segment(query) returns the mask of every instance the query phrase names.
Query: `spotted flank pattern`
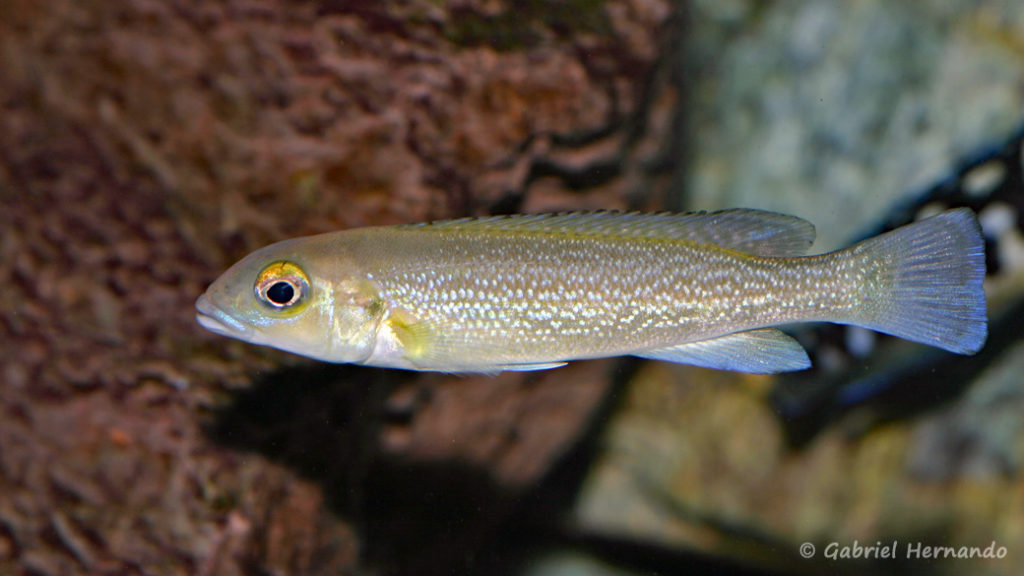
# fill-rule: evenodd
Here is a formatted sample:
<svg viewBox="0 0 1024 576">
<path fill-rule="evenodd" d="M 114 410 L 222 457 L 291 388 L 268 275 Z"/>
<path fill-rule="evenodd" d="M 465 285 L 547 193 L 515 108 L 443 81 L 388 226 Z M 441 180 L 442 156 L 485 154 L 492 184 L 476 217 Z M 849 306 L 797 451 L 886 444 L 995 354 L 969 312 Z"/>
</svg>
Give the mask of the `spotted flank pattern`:
<svg viewBox="0 0 1024 576">
<path fill-rule="evenodd" d="M 806 353 L 780 332 L 765 329 L 796 322 L 825 321 L 860 325 L 960 352 L 973 352 L 985 341 L 984 296 L 977 271 L 984 266 L 977 225 L 970 211 L 953 211 L 839 252 L 803 257 L 813 237 L 813 226 L 797 218 L 752 209 L 711 213 L 671 214 L 580 213 L 466 219 L 421 225 L 368 228 L 287 241 L 250 255 L 211 286 L 201 308 L 202 322 L 224 332 L 248 319 L 259 328 L 237 336 L 326 360 L 415 369 L 456 372 L 551 368 L 570 360 L 629 354 L 734 370 L 773 372 L 807 367 Z M 313 287 L 303 316 L 267 320 L 267 307 L 233 311 L 248 302 L 232 294 L 252 287 L 250 275 L 279 259 L 300 266 Z M 937 277 L 949 279 L 937 293 Z"/>
</svg>

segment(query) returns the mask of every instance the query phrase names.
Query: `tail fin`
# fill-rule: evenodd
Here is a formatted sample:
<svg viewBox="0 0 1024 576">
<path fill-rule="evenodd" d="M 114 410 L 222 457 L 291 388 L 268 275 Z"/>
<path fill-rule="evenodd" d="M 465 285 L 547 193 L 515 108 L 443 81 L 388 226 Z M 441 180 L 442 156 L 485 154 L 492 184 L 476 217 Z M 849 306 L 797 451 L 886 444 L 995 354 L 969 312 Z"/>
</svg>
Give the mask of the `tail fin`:
<svg viewBox="0 0 1024 576">
<path fill-rule="evenodd" d="M 963 354 L 973 354 L 982 347 L 987 336 L 987 320 L 985 295 L 982 284 L 985 273 L 984 245 L 977 220 L 971 210 L 960 207 L 868 240 L 854 247 L 854 251 L 883 266 L 879 283 L 872 295 L 874 299 L 867 321 L 857 323 L 878 331 Z"/>
</svg>

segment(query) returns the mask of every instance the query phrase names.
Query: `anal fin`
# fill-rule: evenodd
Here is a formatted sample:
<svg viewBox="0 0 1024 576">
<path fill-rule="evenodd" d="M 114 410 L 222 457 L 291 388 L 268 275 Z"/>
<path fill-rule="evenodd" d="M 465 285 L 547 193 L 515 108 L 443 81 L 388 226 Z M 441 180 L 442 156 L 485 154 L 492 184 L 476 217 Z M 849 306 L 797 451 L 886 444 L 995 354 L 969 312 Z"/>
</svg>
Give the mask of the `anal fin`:
<svg viewBox="0 0 1024 576">
<path fill-rule="evenodd" d="M 568 363 L 563 361 L 556 362 L 539 363 L 521 364 L 512 364 L 495 366 L 496 369 L 500 370 L 525 372 L 526 371 L 533 371 L 546 370 L 564 366 Z"/>
<path fill-rule="evenodd" d="M 634 353 L 633 356 L 711 368 L 759 374 L 767 374 L 806 369 L 812 365 L 803 347 L 793 338 L 774 328 L 766 328 L 735 333 L 716 338 L 679 345 L 671 347 Z"/>
</svg>

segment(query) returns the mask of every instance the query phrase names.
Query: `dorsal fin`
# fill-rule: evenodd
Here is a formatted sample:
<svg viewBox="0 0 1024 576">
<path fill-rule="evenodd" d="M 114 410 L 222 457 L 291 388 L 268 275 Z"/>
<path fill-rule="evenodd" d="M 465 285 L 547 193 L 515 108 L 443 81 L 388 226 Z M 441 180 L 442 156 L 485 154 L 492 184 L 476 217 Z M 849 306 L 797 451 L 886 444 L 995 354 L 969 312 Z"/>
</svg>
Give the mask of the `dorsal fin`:
<svg viewBox="0 0 1024 576">
<path fill-rule="evenodd" d="M 687 241 L 703 244 L 712 244 L 742 252 L 762 256 L 796 256 L 805 254 L 814 239 L 815 232 L 812 224 L 800 218 L 772 212 L 750 209 L 732 209 L 716 212 L 654 213 L 598 211 L 499 216 L 448 220 L 401 227 L 446 231 L 538 234 L 580 237 L 633 238 Z"/>
</svg>

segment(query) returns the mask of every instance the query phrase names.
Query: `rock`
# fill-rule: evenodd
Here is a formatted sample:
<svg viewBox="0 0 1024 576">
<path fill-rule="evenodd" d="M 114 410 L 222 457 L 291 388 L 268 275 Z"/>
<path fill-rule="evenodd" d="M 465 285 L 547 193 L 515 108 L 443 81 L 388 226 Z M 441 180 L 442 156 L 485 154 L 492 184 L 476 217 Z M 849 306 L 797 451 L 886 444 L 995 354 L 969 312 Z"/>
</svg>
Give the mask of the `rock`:
<svg viewBox="0 0 1024 576">
<path fill-rule="evenodd" d="M 1016 465 L 1024 435 L 1015 408 L 1020 386 L 1001 377 L 1015 370 L 1008 365 L 983 377 L 972 391 L 932 418 L 892 424 L 851 438 L 842 426 L 832 426 L 801 451 L 786 448 L 779 423 L 760 394 L 772 379 L 651 363 L 640 370 L 629 385 L 628 397 L 605 432 L 602 452 L 585 483 L 572 518 L 581 531 L 616 539 L 652 542 L 678 550 L 698 551 L 785 572 L 808 570 L 810 563 L 798 554 L 804 541 L 817 546 L 819 562 L 825 546 L 898 541 L 901 551 L 914 542 L 924 546 L 1013 546 L 1024 530 Z M 941 564 L 942 573 L 959 573 L 963 569 L 990 574 L 1012 574 L 1024 568 L 1019 558 L 958 560 Z M 876 573 L 883 564 L 860 565 L 852 561 L 845 567 L 853 573 Z"/>
<path fill-rule="evenodd" d="M 373 541 L 353 532 L 377 511 L 360 508 L 344 519 L 327 502 L 340 496 L 300 478 L 302 455 L 243 442 L 234 444 L 204 435 L 203 416 L 291 366 L 309 366 L 294 357 L 209 334 L 195 323 L 193 303 L 208 283 L 234 261 L 255 248 L 293 236 L 351 227 L 473 215 L 535 207 L 625 207 L 637 204 L 635 177 L 652 173 L 624 142 L 627 134 L 656 148 L 666 132 L 644 129 L 646 80 L 656 66 L 672 4 L 664 0 L 384 2 L 249 0 L 184 3 L 59 0 L 45 9 L 23 2 L 0 2 L 0 339 L 0 573 L 149 572 L 156 574 L 365 573 L 366 550 L 393 550 L 388 539 L 406 533 L 413 544 L 436 537 L 458 560 L 469 556 L 439 533 L 429 510 L 415 523 L 401 509 L 374 524 Z M 434 392 L 403 425 L 378 423 L 387 386 L 354 406 L 314 405 L 328 422 L 308 423 L 308 414 L 293 414 L 279 429 L 321 432 L 320 448 L 343 445 L 310 466 L 351 472 L 350 485 L 374 484 L 360 476 L 370 456 L 417 462 L 434 471 L 439 502 L 475 502 L 444 498 L 444 486 L 476 486 L 481 501 L 494 492 L 522 490 L 546 471 L 572 443 L 608 381 L 602 362 L 565 369 L 561 376 L 429 380 L 408 386 Z M 451 482 L 439 460 L 463 462 L 464 484 Z M 485 507 L 465 515 L 493 527 L 502 518 Z M 400 486 L 404 469 L 397 465 L 381 485 Z M 298 390 L 297 407 L 320 400 L 287 381 Z M 597 179 L 603 190 L 580 202 Z M 468 543 L 481 539 L 467 521 Z M 284 405 L 258 406 L 280 416 Z M 331 418 L 352 413 L 355 425 Z"/>
<path fill-rule="evenodd" d="M 710 209 L 739 206 L 769 209 L 804 217 L 816 225 L 819 237 L 815 250 L 833 250 L 885 213 L 890 206 L 945 175 L 955 160 L 989 142 L 1005 136 L 1022 118 L 1024 73 L 1020 53 L 1004 40 L 1024 35 L 1019 6 L 1001 2 L 891 2 L 851 4 L 833 0 L 823 0 L 792 6 L 764 6 L 752 1 L 694 2 L 690 16 L 692 34 L 682 66 L 691 93 L 691 171 L 680 191 L 691 208 Z"/>
</svg>

